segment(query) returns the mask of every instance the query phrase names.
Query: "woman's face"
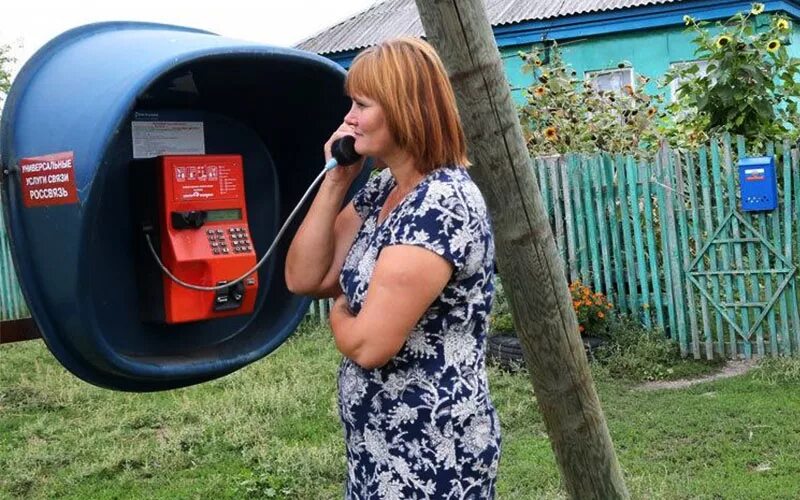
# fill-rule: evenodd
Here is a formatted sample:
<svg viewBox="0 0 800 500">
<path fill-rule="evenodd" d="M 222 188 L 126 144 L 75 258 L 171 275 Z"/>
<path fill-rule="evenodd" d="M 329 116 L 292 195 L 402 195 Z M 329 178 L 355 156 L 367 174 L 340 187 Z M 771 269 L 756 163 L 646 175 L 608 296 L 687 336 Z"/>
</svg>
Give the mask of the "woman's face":
<svg viewBox="0 0 800 500">
<path fill-rule="evenodd" d="M 384 158 L 395 149 L 396 145 L 391 136 L 382 107 L 374 100 L 361 96 L 352 96 L 352 107 L 345 118 L 345 122 L 353 128 L 355 139 L 355 150 L 362 155 L 378 158 Z"/>
</svg>

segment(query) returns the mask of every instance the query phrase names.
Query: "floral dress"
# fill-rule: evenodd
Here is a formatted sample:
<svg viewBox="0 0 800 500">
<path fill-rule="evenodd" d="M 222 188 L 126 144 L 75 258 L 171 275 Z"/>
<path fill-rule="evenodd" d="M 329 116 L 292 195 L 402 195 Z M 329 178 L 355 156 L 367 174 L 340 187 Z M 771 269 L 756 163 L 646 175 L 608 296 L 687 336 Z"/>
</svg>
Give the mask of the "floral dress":
<svg viewBox="0 0 800 500">
<path fill-rule="evenodd" d="M 499 421 L 489 395 L 485 364 L 486 329 L 492 300 L 494 243 L 489 219 L 483 197 L 464 168 L 443 166 L 428 174 L 379 225 L 378 215 L 395 182 L 388 168 L 373 176 L 352 202 L 363 223 L 349 251 L 339 279 L 353 314 L 358 314 L 364 302 L 372 273 L 381 249 L 389 245 L 412 245 L 426 248 L 450 261 L 455 271 L 449 283 L 413 329 L 401 350 L 383 367 L 367 371 L 345 357 L 339 370 L 339 410 L 345 431 L 348 471 L 345 495 L 347 499 L 493 499 L 500 451 Z"/>
</svg>

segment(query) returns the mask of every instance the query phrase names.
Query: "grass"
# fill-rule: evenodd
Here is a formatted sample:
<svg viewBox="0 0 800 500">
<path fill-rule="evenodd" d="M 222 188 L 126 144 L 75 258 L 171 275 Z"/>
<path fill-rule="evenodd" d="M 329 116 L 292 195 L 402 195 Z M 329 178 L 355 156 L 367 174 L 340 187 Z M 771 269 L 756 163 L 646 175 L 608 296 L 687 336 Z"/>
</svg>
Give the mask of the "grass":
<svg viewBox="0 0 800 500">
<path fill-rule="evenodd" d="M 87 385 L 64 371 L 39 341 L 0 346 L 0 498 L 289 498 L 316 499 L 341 498 L 345 469 L 343 444 L 335 399 L 335 382 L 338 358 L 326 328 L 303 326 L 300 332 L 270 357 L 220 380 L 194 387 L 155 394 L 116 393 Z M 597 371 L 597 386 L 627 483 L 634 498 L 697 499 L 796 498 L 800 487 L 800 384 L 800 360 L 772 360 L 745 376 L 672 391 L 638 392 L 629 383 L 613 380 L 602 370 Z M 501 417 L 504 438 L 497 497 L 503 499 L 564 498 L 553 455 L 527 376 L 491 370 L 491 391 Z"/>
</svg>

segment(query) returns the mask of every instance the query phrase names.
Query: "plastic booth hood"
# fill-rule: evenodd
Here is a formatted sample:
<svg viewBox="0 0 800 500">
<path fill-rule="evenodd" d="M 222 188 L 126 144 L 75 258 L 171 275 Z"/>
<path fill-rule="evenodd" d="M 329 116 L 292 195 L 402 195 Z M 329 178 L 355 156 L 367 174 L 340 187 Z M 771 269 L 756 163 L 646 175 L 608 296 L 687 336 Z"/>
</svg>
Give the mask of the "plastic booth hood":
<svg viewBox="0 0 800 500">
<path fill-rule="evenodd" d="M 143 157 L 163 139 L 191 152 L 241 155 L 250 235 L 257 258 L 264 254 L 281 225 L 323 166 L 322 145 L 349 109 L 349 101 L 343 93 L 344 70 L 316 54 L 238 41 L 191 28 L 143 23 L 115 22 L 89 25 L 66 32 L 46 45 L 28 61 L 11 87 L 0 125 L 0 149 L 3 171 L 2 199 L 15 265 L 27 303 L 49 349 L 68 370 L 92 384 L 126 391 L 151 391 L 180 387 L 220 377 L 260 358 L 275 349 L 292 333 L 305 314 L 311 299 L 289 294 L 282 274 L 288 245 L 307 207 L 303 209 L 273 255 L 258 272 L 258 288 L 253 313 L 174 325 L 142 320 L 141 297 L 155 291 L 143 289 L 138 251 L 143 237 L 136 218 L 143 199 L 150 203 L 135 182 L 140 175 L 134 153 Z M 73 184 L 49 184 L 33 193 L 23 182 L 20 164 L 54 157 Z M 133 144 L 132 124 L 161 122 L 169 128 L 188 124 L 192 132 L 180 139 L 139 137 L 143 144 Z"/>
</svg>

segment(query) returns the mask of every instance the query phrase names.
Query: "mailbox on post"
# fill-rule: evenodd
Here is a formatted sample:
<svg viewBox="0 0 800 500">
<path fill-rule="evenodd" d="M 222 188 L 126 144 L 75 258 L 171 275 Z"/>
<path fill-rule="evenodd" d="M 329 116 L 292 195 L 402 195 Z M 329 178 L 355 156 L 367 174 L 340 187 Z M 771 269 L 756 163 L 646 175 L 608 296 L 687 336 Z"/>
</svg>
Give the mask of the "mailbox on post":
<svg viewBox="0 0 800 500">
<path fill-rule="evenodd" d="M 756 157 L 742 158 L 739 162 L 739 176 L 741 203 L 741 211 L 768 211 L 775 210 L 778 205 L 778 196 L 774 157 L 768 156 L 764 157 Z"/>
</svg>

